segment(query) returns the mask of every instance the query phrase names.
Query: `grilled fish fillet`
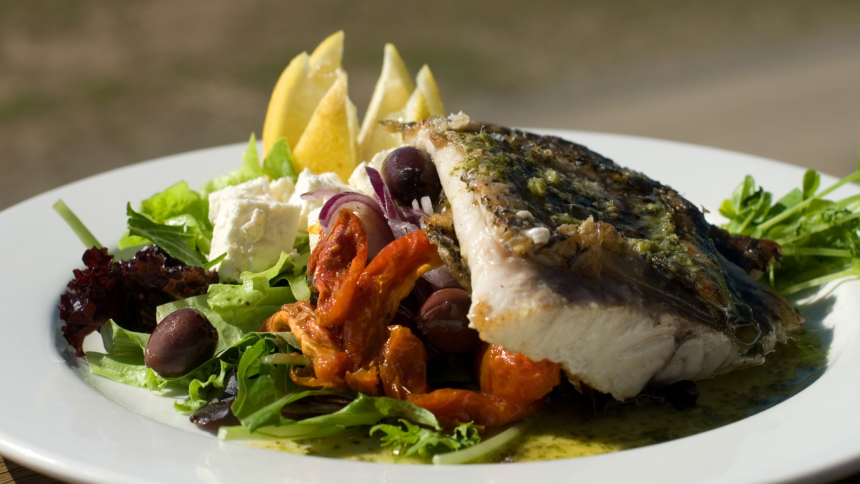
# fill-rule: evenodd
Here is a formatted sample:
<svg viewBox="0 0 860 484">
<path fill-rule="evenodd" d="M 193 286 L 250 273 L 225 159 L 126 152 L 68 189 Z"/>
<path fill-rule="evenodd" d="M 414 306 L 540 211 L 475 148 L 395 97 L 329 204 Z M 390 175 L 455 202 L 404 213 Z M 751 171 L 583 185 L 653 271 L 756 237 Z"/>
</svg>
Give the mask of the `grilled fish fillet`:
<svg viewBox="0 0 860 484">
<path fill-rule="evenodd" d="M 469 319 L 483 340 L 520 352 L 534 360 L 548 359 L 561 365 L 568 377 L 621 400 L 634 397 L 648 385 L 659 386 L 682 380 L 695 380 L 758 363 L 804 321 L 779 294 L 759 283 L 729 259 L 760 268 L 779 254 L 778 245 L 737 239 L 707 224 L 701 212 L 674 190 L 567 140 L 493 126 L 481 126 L 462 114 L 401 126 L 405 142 L 431 153 L 449 203 L 455 234 L 445 234 L 436 222 L 424 227 L 432 240 L 445 240 L 446 261 L 456 261 L 455 274 L 468 276 L 473 295 Z"/>
</svg>

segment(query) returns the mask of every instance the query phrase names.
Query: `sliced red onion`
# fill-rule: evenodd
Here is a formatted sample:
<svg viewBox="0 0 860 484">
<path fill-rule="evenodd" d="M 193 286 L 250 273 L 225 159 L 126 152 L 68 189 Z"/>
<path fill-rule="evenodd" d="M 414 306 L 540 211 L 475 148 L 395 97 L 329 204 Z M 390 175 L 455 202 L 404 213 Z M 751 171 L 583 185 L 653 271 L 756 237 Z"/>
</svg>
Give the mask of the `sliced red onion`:
<svg viewBox="0 0 860 484">
<path fill-rule="evenodd" d="M 411 208 L 407 207 L 401 210 L 397 205 L 378 171 L 368 166 L 366 169 L 369 179 L 374 190 L 374 197 L 381 207 L 393 234 L 397 238 L 419 229 L 421 225 L 421 221 L 432 213 L 432 206 L 428 196 L 423 208 L 431 208 L 430 213 L 422 209 L 422 205 L 415 199 Z M 443 266 L 423 274 L 423 277 L 437 289 L 448 287 L 461 287 L 451 274 L 447 267 Z"/>
<path fill-rule="evenodd" d="M 344 192 L 333 195 L 323 206 L 320 212 L 319 220 L 323 230 L 323 235 L 327 235 L 336 219 L 336 215 L 343 209 L 349 210 L 358 216 L 363 225 L 368 238 L 368 259 L 370 259 L 395 238 L 378 204 L 372 199 L 362 194 L 351 192 Z"/>
<path fill-rule="evenodd" d="M 374 197 L 381 207 L 388 224 L 396 238 L 401 237 L 420 228 L 420 218 L 411 213 L 408 215 L 398 207 L 389 190 L 378 171 L 368 166 L 365 168 L 374 191 Z"/>
<path fill-rule="evenodd" d="M 319 216 L 320 223 L 325 228 L 330 226 L 335 214 L 340 210 L 336 210 L 343 204 L 353 202 L 358 202 L 364 204 L 375 212 L 384 219 L 384 215 L 378 204 L 372 199 L 365 195 L 354 192 L 337 193 L 326 202 L 321 209 Z"/>
<path fill-rule="evenodd" d="M 365 169 L 371 184 L 374 190 L 374 198 L 381 207 L 386 218 L 391 219 L 398 219 L 402 218 L 400 211 L 389 190 L 385 184 L 379 172 L 370 166 L 366 166 Z"/>
<path fill-rule="evenodd" d="M 442 266 L 427 272 L 422 277 L 433 285 L 435 290 L 443 288 L 452 288 L 450 287 L 462 288 L 461 286 L 453 276 L 445 265 Z"/>
<path fill-rule="evenodd" d="M 330 197 L 335 195 L 340 192 L 330 189 L 321 189 L 305 193 L 300 195 L 301 200 L 307 200 L 319 198 Z"/>
</svg>

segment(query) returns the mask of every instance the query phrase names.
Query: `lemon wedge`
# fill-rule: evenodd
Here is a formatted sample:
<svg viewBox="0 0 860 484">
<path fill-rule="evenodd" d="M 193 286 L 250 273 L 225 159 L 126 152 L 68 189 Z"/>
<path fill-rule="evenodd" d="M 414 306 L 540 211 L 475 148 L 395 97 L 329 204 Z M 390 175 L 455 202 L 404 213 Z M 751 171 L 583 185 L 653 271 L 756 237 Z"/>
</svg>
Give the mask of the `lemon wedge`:
<svg viewBox="0 0 860 484">
<path fill-rule="evenodd" d="M 427 65 L 424 65 L 416 77 L 416 87 L 410 96 L 406 104 L 402 110 L 391 115 L 391 119 L 399 119 L 404 122 L 416 122 L 427 118 L 431 116 L 445 116 L 444 108 L 439 91 L 432 73 Z M 399 146 L 399 143 L 385 148 Z"/>
<path fill-rule="evenodd" d="M 416 78 L 417 89 L 423 95 L 429 115 L 415 119 L 410 119 L 407 121 L 418 121 L 429 116 L 445 116 L 445 111 L 438 86 L 432 73 L 429 67 L 425 64 L 419 72 Z"/>
<path fill-rule="evenodd" d="M 293 59 L 282 73 L 272 93 L 265 120 L 262 134 L 264 156 L 279 138 L 286 137 L 289 145 L 293 147 L 297 145 L 317 106 L 338 78 L 337 74 L 341 69 L 343 51 L 344 33 L 339 31 L 325 39 L 309 56 L 305 51 Z"/>
<path fill-rule="evenodd" d="M 377 82 L 361 127 L 358 139 L 360 160 L 365 161 L 369 160 L 375 153 L 400 144 L 399 135 L 380 128 L 379 121 L 386 119 L 403 110 L 415 86 L 403 61 L 396 48 L 392 43 L 385 44 L 382 71 Z"/>
<path fill-rule="evenodd" d="M 315 81 L 324 79 L 329 79 L 329 86 L 334 82 L 336 71 L 342 68 L 342 61 L 344 45 L 344 31 L 338 31 L 322 41 L 310 56 L 310 63 L 314 68 L 312 75 Z"/>
<path fill-rule="evenodd" d="M 357 164 L 358 152 L 357 138 L 358 134 L 358 122 L 356 109 L 348 96 L 348 86 L 346 73 L 337 70 L 334 83 L 318 104 L 293 151 L 294 163 L 298 171 L 307 168 L 315 173 L 336 172 L 342 180 L 347 180 Z"/>
<path fill-rule="evenodd" d="M 430 106 L 424 94 L 417 88 L 410 97 L 403 111 L 403 120 L 406 122 L 412 122 L 421 120 L 431 116 Z"/>
</svg>

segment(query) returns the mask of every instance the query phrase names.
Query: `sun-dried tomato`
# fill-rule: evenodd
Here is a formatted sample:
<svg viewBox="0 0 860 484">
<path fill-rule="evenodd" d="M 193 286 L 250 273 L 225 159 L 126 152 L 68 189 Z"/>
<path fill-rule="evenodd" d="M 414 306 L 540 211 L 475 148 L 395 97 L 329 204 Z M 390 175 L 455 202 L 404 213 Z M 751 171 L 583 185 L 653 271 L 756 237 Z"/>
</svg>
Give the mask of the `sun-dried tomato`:
<svg viewBox="0 0 860 484">
<path fill-rule="evenodd" d="M 521 353 L 511 353 L 501 346 L 492 344 L 484 344 L 480 355 L 479 376 L 481 392 L 485 394 L 503 398 L 511 402 L 523 404 L 533 402 L 542 398 L 560 383 L 560 367 L 555 363 L 545 360 L 536 362 L 528 358 Z"/>
<path fill-rule="evenodd" d="M 354 371 L 347 372 L 345 378 L 350 390 L 372 396 L 378 396 L 382 394 L 380 387 L 379 370 L 375 362 L 372 363 L 363 368 L 359 368 Z"/>
<path fill-rule="evenodd" d="M 344 377 L 347 370 L 347 359 L 346 354 L 341 348 L 337 337 L 328 329 L 318 325 L 313 309 L 308 301 L 305 301 L 284 305 L 280 311 L 269 318 L 264 325 L 267 329 L 284 329 L 285 323 L 300 342 L 302 353 L 312 362 L 313 376 L 299 373 L 294 374 L 293 378 L 296 382 L 305 386 L 345 389 Z"/>
<path fill-rule="evenodd" d="M 398 387 L 397 393 L 403 392 L 404 385 L 411 391 L 427 391 L 426 384 L 419 385 L 415 379 L 419 369 L 407 369 L 407 359 L 424 362 L 423 344 L 409 333 L 421 346 L 421 353 L 409 356 L 399 354 L 408 338 L 401 334 L 395 336 L 390 360 L 394 366 L 380 369 L 380 364 L 386 365 L 382 347 L 390 335 L 387 325 L 391 322 L 402 300 L 412 289 L 417 279 L 425 272 L 443 264 L 437 250 L 422 231 L 414 232 L 394 241 L 380 251 L 368 266 L 364 266 L 367 254 L 367 239 L 360 221 L 353 213 L 343 211 L 329 234 L 320 241 L 310 259 L 308 271 L 319 294 L 315 310 L 309 303 L 288 305 L 266 322 L 262 329 L 282 328 L 285 321 L 301 342 L 303 352 L 313 363 L 313 375 L 294 375 L 294 381 L 310 386 L 347 387 L 352 390 L 373 395 L 381 394 L 380 372 L 388 376 L 391 388 Z"/>
<path fill-rule="evenodd" d="M 378 356 L 387 337 L 387 326 L 394 317 L 402 299 L 408 295 L 414 286 L 417 279 L 426 272 L 440 266 L 442 262 L 437 249 L 427 238 L 423 231 L 419 230 L 408 234 L 390 243 L 377 254 L 359 278 L 349 315 L 343 327 L 342 341 L 351 363 L 357 367 L 365 365 Z"/>
<path fill-rule="evenodd" d="M 427 381 L 427 358 L 424 343 L 412 333 L 410 329 L 402 326 L 394 325 L 389 327 L 389 337 L 383 348 L 383 360 L 380 371 L 384 391 L 387 396 L 401 399 L 405 399 L 409 394 L 426 393 L 430 391 Z"/>
<path fill-rule="evenodd" d="M 543 406 L 543 400 L 522 404 L 513 403 L 503 398 L 484 394 L 469 390 L 448 388 L 437 390 L 425 394 L 409 395 L 407 400 L 432 412 L 444 426 L 454 426 L 461 423 L 472 422 L 478 425 L 491 426 L 496 426 L 524 418 L 540 410 Z"/>
<path fill-rule="evenodd" d="M 367 263 L 367 236 L 359 217 L 347 210 L 342 210 L 328 235 L 320 239 L 309 260 L 307 272 L 312 278 L 312 285 L 318 293 L 316 312 L 319 325 L 327 327 L 341 325 L 349 312 L 357 282 Z"/>
<path fill-rule="evenodd" d="M 543 399 L 560 381 L 560 369 L 558 365 L 547 360 L 536 362 L 519 353 L 512 353 L 497 345 L 485 345 L 478 356 L 478 370 L 481 387 L 481 393 L 468 390 L 452 389 L 436 390 L 425 395 L 409 395 L 408 400 L 433 412 L 439 420 L 448 425 L 472 421 L 480 425 L 493 426 L 500 425 L 523 418 L 541 409 L 543 405 Z"/>
</svg>

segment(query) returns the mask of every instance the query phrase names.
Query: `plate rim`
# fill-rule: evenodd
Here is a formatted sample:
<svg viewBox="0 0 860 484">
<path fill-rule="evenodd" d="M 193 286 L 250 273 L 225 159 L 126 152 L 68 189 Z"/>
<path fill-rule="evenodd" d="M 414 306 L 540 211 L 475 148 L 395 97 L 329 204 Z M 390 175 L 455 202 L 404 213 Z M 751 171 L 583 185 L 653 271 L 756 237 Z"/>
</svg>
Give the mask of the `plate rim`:
<svg viewBox="0 0 860 484">
<path fill-rule="evenodd" d="M 17 442 L 0 427 L 0 453 L 11 460 L 46 475 L 72 482 L 114 482 L 118 479 L 129 483 L 129 475 L 117 474 L 88 462 L 69 462 L 61 456 L 52 457 L 26 448 L 25 442 Z M 11 214 L 23 211 L 62 193 L 76 190 L 99 181 L 127 174 L 136 170 L 141 170 L 179 158 L 195 158 L 227 151 L 238 151 L 245 148 L 246 143 L 236 143 L 170 155 L 108 170 L 47 191 L 0 211 L 0 227 Z M 682 149 L 710 150 L 726 156 L 735 157 L 739 156 L 775 167 L 802 170 L 802 167 L 760 157 L 718 148 L 667 140 L 619 134 L 539 128 L 531 128 L 531 130 L 572 139 L 579 137 L 602 137 L 608 141 L 621 139 L 631 142 L 666 144 Z M 860 444 L 856 453 L 815 467 L 806 467 L 806 473 L 796 474 L 775 482 L 806 482 L 815 479 L 839 478 L 860 469 Z M 608 454 L 575 459 L 604 460 L 618 455 L 650 449 L 656 449 L 723 430 L 735 424 L 730 424 L 716 429 L 689 437 L 655 445 Z M 528 463 L 518 463 L 515 467 L 557 467 L 574 459 L 565 460 Z M 498 468 L 497 464 L 468 465 L 471 469 Z M 390 467 L 389 463 L 368 465 Z M 136 478 L 132 482 L 151 482 Z M 399 470 L 404 467 L 395 465 Z M 141 419 L 149 419 L 136 415 Z"/>
</svg>

